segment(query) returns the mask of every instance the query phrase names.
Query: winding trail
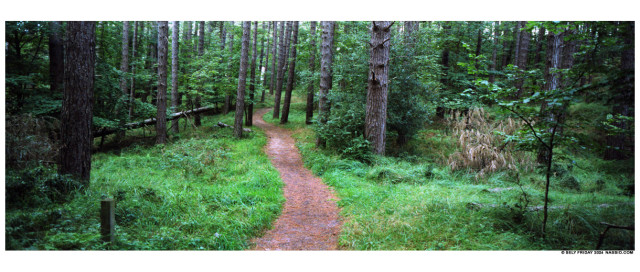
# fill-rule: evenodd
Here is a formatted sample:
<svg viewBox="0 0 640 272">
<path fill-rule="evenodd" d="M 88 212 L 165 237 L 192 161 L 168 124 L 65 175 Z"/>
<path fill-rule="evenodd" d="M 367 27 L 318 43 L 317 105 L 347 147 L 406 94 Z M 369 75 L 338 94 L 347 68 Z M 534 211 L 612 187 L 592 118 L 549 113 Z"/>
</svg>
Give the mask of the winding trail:
<svg viewBox="0 0 640 272">
<path fill-rule="evenodd" d="M 286 199 L 282 213 L 273 226 L 263 237 L 252 240 L 255 245 L 254 250 L 338 250 L 338 236 L 342 223 L 338 214 L 339 210 L 336 204 L 337 198 L 328 186 L 322 183 L 321 179 L 313 175 L 311 171 L 305 168 L 294 140 L 291 136 L 292 132 L 264 121 L 262 116 L 268 112 L 270 108 L 256 110 L 253 116 L 254 124 L 264 130 L 268 138 L 265 150 L 273 165 L 277 168 L 284 183 L 284 195 Z"/>
</svg>

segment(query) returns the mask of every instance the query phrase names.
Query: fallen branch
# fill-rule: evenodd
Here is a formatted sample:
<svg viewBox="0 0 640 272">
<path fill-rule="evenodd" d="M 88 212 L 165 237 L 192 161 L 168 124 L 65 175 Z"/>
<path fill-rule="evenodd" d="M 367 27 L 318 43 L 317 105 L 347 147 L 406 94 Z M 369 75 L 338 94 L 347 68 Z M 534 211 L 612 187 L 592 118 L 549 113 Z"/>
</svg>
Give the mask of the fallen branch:
<svg viewBox="0 0 640 272">
<path fill-rule="evenodd" d="M 222 128 L 231 128 L 233 129 L 234 127 L 224 123 L 220 122 L 219 121 L 217 125 Z M 252 132 L 252 130 L 248 128 L 243 128 L 243 132 Z"/>
<path fill-rule="evenodd" d="M 203 107 L 195 109 L 171 114 L 167 116 L 167 121 L 178 119 L 184 117 L 188 117 L 188 115 L 203 113 L 209 111 L 214 110 L 215 107 L 210 106 L 208 107 Z M 150 118 L 142 121 L 129 123 L 125 124 L 123 129 L 126 130 L 134 129 L 150 125 L 156 125 L 156 118 Z M 93 133 L 93 137 L 99 137 L 104 136 L 115 133 L 121 129 L 114 128 L 103 128 Z"/>
</svg>

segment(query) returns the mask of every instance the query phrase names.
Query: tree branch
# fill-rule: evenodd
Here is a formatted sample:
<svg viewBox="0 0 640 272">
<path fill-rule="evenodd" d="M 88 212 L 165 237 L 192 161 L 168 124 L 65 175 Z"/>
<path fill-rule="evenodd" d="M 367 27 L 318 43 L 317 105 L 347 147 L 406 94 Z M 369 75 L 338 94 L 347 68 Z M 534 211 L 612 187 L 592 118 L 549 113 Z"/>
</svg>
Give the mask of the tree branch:
<svg viewBox="0 0 640 272">
<path fill-rule="evenodd" d="M 550 149 L 550 146 L 541 139 L 537 134 L 531 123 L 530 124 L 529 120 L 524 117 L 519 113 L 506 106 L 500 105 L 501 107 L 505 108 L 511 112 L 515 114 L 528 125 L 531 131 L 533 132 L 534 136 L 545 148 Z"/>
</svg>

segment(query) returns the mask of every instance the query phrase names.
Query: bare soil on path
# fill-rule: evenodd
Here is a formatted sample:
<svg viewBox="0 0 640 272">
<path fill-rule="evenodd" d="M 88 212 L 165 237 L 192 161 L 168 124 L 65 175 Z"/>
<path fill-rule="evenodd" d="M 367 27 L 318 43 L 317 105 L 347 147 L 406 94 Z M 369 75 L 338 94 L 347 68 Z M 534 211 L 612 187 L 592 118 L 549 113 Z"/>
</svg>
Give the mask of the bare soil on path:
<svg viewBox="0 0 640 272">
<path fill-rule="evenodd" d="M 323 183 L 321 179 L 313 175 L 311 171 L 304 167 L 301 157 L 289 130 L 265 122 L 261 117 L 271 109 L 266 108 L 257 110 L 253 115 L 254 124 L 264 130 L 268 138 L 265 150 L 273 165 L 277 168 L 284 183 L 284 195 L 286 199 L 282 213 L 273 226 L 263 237 L 252 240 L 255 245 L 253 250 L 338 250 L 338 235 L 342 224 L 336 203 L 338 199 L 329 187 Z"/>
</svg>

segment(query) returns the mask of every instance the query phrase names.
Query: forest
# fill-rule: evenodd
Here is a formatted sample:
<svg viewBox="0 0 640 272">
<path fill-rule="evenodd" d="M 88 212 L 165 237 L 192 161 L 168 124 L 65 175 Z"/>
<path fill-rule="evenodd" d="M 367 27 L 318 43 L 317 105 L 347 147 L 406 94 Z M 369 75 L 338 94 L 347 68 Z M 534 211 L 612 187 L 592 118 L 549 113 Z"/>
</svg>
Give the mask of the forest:
<svg viewBox="0 0 640 272">
<path fill-rule="evenodd" d="M 68 21 L 5 21 L 5 250 L 562 250 L 635 250 L 634 107 L 635 22 L 629 21 Z"/>
</svg>

